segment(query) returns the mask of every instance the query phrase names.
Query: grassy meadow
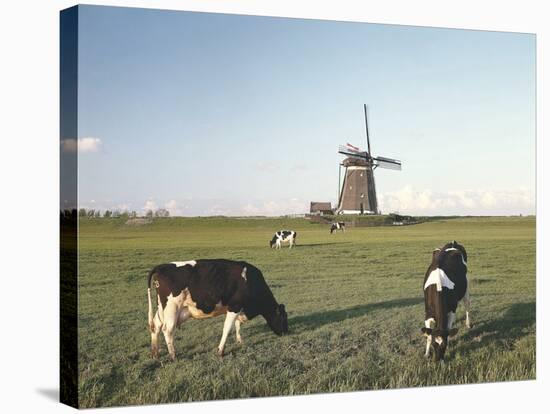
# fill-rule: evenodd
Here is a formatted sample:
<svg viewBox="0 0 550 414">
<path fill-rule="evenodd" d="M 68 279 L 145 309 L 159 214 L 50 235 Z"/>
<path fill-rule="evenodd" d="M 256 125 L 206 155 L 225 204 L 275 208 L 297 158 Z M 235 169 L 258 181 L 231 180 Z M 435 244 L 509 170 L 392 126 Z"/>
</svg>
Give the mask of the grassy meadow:
<svg viewBox="0 0 550 414">
<path fill-rule="evenodd" d="M 81 219 L 79 226 L 79 399 L 81 407 L 110 406 L 282 395 L 535 379 L 535 217 L 440 219 L 410 226 L 358 227 L 330 235 L 328 226 L 303 219 L 215 218 L 163 218 L 146 225 L 128 226 L 123 219 Z M 202 258 L 224 258 L 248 261 L 261 269 L 277 300 L 288 308 L 290 334 L 279 338 L 271 332 L 261 315 L 242 326 L 243 345 L 237 345 L 233 331 L 226 344 L 226 355 L 222 360 L 214 353 L 222 332 L 223 317 L 185 323 L 176 330 L 177 362 L 170 362 L 162 336 L 160 361 L 150 358 L 150 337 L 147 327 L 147 273 L 155 264 Z M 445 368 L 423 358 L 425 340 L 420 331 L 424 317 L 422 282 L 433 249 L 455 238 L 468 250 L 472 329 L 464 327 L 464 309 L 459 305 L 457 319 L 458 335 L 450 340 Z M 277 251 L 267 245 L 274 231 L 287 228 L 298 231 L 296 248 Z"/>
</svg>

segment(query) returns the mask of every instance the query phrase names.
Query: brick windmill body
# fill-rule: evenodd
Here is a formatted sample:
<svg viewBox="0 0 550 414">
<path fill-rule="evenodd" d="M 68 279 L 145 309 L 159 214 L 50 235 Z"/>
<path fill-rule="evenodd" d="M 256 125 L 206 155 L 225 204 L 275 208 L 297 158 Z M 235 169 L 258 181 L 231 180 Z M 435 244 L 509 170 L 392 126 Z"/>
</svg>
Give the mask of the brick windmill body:
<svg viewBox="0 0 550 414">
<path fill-rule="evenodd" d="M 383 157 L 373 157 L 371 152 L 367 114 L 367 105 L 364 105 L 366 136 L 367 140 L 367 151 L 362 151 L 361 149 L 350 144 L 340 146 L 338 152 L 346 157 L 339 167 L 339 179 L 341 176 L 341 168 L 345 167 L 344 178 L 341 188 L 339 182 L 339 200 L 338 207 L 336 211 L 339 214 L 380 214 L 378 205 L 374 175 L 374 170 L 378 167 L 388 169 L 401 170 L 401 161 Z"/>
</svg>

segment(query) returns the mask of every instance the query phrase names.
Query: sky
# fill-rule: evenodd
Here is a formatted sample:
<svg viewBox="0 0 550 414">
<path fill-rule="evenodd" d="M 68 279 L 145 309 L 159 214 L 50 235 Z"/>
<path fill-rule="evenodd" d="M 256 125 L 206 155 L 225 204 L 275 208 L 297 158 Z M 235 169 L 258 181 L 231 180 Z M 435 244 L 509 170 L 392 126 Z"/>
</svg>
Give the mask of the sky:
<svg viewBox="0 0 550 414">
<path fill-rule="evenodd" d="M 338 193 L 338 145 L 348 143 L 366 147 L 363 104 L 369 105 L 369 126 L 372 154 L 402 160 L 403 171 L 377 169 L 374 173 L 381 212 L 420 215 L 510 215 L 535 213 L 535 35 L 527 34 L 172 11 L 90 6 L 79 6 L 78 93 L 78 137 L 62 141 L 62 152 L 78 152 L 79 206 L 88 208 L 134 210 L 141 214 L 148 209 L 167 208 L 172 215 L 278 215 L 308 212 L 310 201 L 331 201 L 335 206 Z"/>
</svg>

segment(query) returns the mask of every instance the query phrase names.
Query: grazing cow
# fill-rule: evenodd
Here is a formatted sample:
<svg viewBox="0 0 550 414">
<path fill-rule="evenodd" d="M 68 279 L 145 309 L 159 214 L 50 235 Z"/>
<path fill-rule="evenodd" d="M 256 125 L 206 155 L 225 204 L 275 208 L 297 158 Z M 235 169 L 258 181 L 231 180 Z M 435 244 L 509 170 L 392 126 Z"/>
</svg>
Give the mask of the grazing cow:
<svg viewBox="0 0 550 414">
<path fill-rule="evenodd" d="M 467 254 L 465 248 L 455 241 L 453 241 L 434 251 L 432 257 L 432 262 L 428 268 L 425 276 L 423 286 L 425 302 L 425 326 L 421 330 L 427 338 L 425 357 L 429 357 L 430 349 L 434 350 L 435 360 L 443 363 L 449 337 L 455 335 L 458 329 L 452 327 L 455 319 L 457 305 L 462 300 L 466 310 L 466 327 L 470 328 L 469 310 L 470 300 L 467 277 Z"/>
<path fill-rule="evenodd" d="M 284 305 L 277 303 L 260 270 L 247 262 L 240 262 L 221 259 L 212 260 L 196 260 L 157 265 L 148 275 L 148 321 L 151 334 L 151 348 L 153 357 L 158 359 L 159 353 L 158 337 L 162 330 L 170 357 L 175 360 L 174 334 L 177 327 L 190 318 L 203 319 L 225 314 L 226 316 L 221 339 L 217 349 L 218 355 L 223 356 L 225 344 L 233 325 L 235 325 L 237 343 L 241 343 L 240 324 L 259 315 L 264 317 L 268 325 L 278 336 L 288 332 L 288 322 Z M 153 314 L 152 291 L 156 293 L 157 311 Z"/>
<path fill-rule="evenodd" d="M 270 241 L 269 244 L 271 248 L 275 247 L 277 249 L 281 248 L 282 243 L 289 243 L 289 249 L 296 243 L 297 232 L 293 231 L 286 230 L 282 230 L 276 232 L 273 237 Z"/>
<path fill-rule="evenodd" d="M 333 234 L 333 232 L 337 230 L 342 230 L 340 231 L 345 232 L 345 222 L 335 222 L 331 224 L 331 226 L 330 233 Z"/>
</svg>

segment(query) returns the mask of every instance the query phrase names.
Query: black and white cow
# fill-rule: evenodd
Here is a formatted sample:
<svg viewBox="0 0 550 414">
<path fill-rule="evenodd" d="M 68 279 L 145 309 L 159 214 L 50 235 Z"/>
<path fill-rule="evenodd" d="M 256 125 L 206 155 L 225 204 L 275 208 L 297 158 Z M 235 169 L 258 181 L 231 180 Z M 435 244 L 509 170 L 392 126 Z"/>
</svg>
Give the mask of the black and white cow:
<svg viewBox="0 0 550 414">
<path fill-rule="evenodd" d="M 435 360 L 443 362 L 448 342 L 448 337 L 455 335 L 458 330 L 453 327 L 455 320 L 457 305 L 462 300 L 466 310 L 466 327 L 470 328 L 469 310 L 470 300 L 467 277 L 467 254 L 465 248 L 453 240 L 441 248 L 433 251 L 432 262 L 426 272 L 423 285 L 425 304 L 425 325 L 421 330 L 427 338 L 425 357 L 429 357 L 430 351 L 433 347 Z"/>
<path fill-rule="evenodd" d="M 342 230 L 340 231 L 345 232 L 345 222 L 335 222 L 331 224 L 331 226 L 330 233 L 333 234 L 333 232 L 337 230 Z"/>
<path fill-rule="evenodd" d="M 170 357 L 175 360 L 174 334 L 177 327 L 190 318 L 203 319 L 225 314 L 226 316 L 221 339 L 217 349 L 218 355 L 223 356 L 225 344 L 233 325 L 235 325 L 237 343 L 241 343 L 240 324 L 259 315 L 264 317 L 272 331 L 279 335 L 288 333 L 287 315 L 283 304 L 278 304 L 259 269 L 246 262 L 220 259 L 196 260 L 161 264 L 152 269 L 148 276 L 148 320 L 151 337 L 152 357 L 159 358 L 159 335 L 162 330 Z M 157 309 L 154 314 L 152 294 L 156 296 Z"/>
<path fill-rule="evenodd" d="M 293 231 L 286 230 L 282 230 L 276 232 L 272 238 L 269 243 L 270 247 L 273 248 L 280 249 L 283 243 L 288 243 L 290 249 L 296 242 L 297 232 Z"/>
</svg>

